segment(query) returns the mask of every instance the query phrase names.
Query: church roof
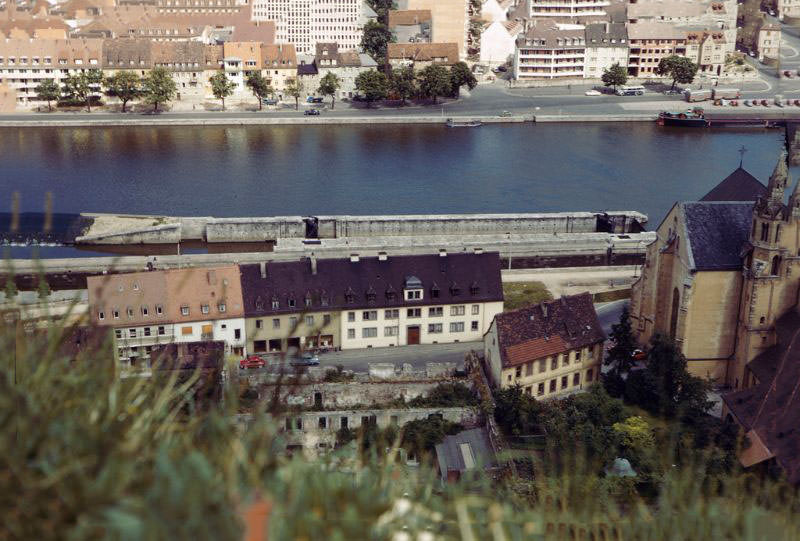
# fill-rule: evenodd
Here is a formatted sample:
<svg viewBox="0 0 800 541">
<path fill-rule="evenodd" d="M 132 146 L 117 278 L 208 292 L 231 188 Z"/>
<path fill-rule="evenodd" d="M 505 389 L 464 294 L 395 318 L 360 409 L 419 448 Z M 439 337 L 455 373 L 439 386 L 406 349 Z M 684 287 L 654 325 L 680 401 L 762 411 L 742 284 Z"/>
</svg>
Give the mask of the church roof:
<svg viewBox="0 0 800 541">
<path fill-rule="evenodd" d="M 742 263 L 740 254 L 743 244 L 748 241 L 753 218 L 753 202 L 733 202 L 701 201 L 699 202 L 685 202 L 681 204 L 685 219 L 687 233 L 688 249 L 692 259 L 694 269 L 699 271 L 710 270 L 733 270 L 741 268 Z"/>
<path fill-rule="evenodd" d="M 761 197 L 767 196 L 767 188 L 756 178 L 741 167 L 739 167 L 706 194 L 700 201 L 754 201 Z"/>
<path fill-rule="evenodd" d="M 750 455 L 743 454 L 741 459 L 745 467 L 774 456 L 792 484 L 800 482 L 800 433 L 796 420 L 800 414 L 800 395 L 797 390 L 800 379 L 800 314 L 792 310 L 776 322 L 778 344 L 771 353 L 777 362 L 771 370 L 771 374 L 758 374 L 759 384 L 742 390 L 724 394 L 723 400 L 737 420 L 748 432 L 748 436 L 758 452 Z M 747 365 L 752 366 L 761 356 Z"/>
</svg>

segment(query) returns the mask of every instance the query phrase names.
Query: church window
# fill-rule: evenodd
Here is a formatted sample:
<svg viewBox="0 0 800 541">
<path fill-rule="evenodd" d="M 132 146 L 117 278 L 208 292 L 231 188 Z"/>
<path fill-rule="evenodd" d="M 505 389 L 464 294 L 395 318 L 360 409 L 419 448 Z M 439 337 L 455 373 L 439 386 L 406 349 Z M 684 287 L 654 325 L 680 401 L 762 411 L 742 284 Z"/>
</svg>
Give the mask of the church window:
<svg viewBox="0 0 800 541">
<path fill-rule="evenodd" d="M 773 276 L 777 276 L 779 275 L 780 267 L 780 257 L 776 255 L 773 259 L 772 262 L 771 273 L 769 273 Z"/>
<path fill-rule="evenodd" d="M 780 240 L 781 230 L 781 226 L 779 223 L 776 227 L 775 238 L 775 243 L 778 243 Z"/>
<path fill-rule="evenodd" d="M 769 224 L 765 223 L 762 223 L 761 234 L 760 240 L 763 242 L 768 242 L 769 240 Z"/>
</svg>

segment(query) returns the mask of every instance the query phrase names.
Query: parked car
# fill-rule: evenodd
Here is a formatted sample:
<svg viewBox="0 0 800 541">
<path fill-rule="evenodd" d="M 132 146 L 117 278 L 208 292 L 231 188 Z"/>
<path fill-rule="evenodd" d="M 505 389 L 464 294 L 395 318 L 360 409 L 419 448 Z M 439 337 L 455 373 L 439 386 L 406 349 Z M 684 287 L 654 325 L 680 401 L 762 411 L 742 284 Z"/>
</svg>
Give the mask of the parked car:
<svg viewBox="0 0 800 541">
<path fill-rule="evenodd" d="M 262 368 L 266 366 L 265 360 L 261 357 L 257 355 L 251 355 L 239 361 L 239 368 L 241 369 Z"/>
<path fill-rule="evenodd" d="M 744 105 L 750 107 L 753 105 L 750 100 L 744 100 Z"/>
<path fill-rule="evenodd" d="M 603 94 L 599 91 L 595 89 L 589 89 L 591 90 L 587 90 L 585 93 L 586 96 L 599 96 Z"/>
<path fill-rule="evenodd" d="M 261 100 L 264 105 L 276 105 L 278 104 L 278 100 L 273 98 L 265 98 Z"/>
<path fill-rule="evenodd" d="M 683 94 L 683 91 L 679 89 L 668 89 L 663 92 L 663 94 L 668 95 L 676 95 Z"/>
<path fill-rule="evenodd" d="M 513 114 L 509 111 L 502 111 L 499 116 L 502 117 L 511 117 L 512 115 Z"/>
<path fill-rule="evenodd" d="M 309 109 L 305 111 L 304 110 L 304 115 L 309 116 L 316 116 L 320 115 L 320 111 L 317 109 Z"/>
<path fill-rule="evenodd" d="M 640 349 L 635 349 L 632 355 L 632 359 L 636 361 L 642 361 L 647 359 L 647 353 Z"/>
<path fill-rule="evenodd" d="M 295 359 L 290 363 L 294 366 L 318 366 L 320 363 L 319 357 L 317 355 L 310 352 L 303 353 L 299 359 Z"/>
<path fill-rule="evenodd" d="M 497 73 L 506 72 L 508 69 L 505 65 L 501 65 L 491 70 L 494 71 L 492 72 Z"/>
<path fill-rule="evenodd" d="M 321 97 L 308 96 L 306 100 L 307 103 L 321 103 L 323 102 L 323 98 Z"/>
</svg>

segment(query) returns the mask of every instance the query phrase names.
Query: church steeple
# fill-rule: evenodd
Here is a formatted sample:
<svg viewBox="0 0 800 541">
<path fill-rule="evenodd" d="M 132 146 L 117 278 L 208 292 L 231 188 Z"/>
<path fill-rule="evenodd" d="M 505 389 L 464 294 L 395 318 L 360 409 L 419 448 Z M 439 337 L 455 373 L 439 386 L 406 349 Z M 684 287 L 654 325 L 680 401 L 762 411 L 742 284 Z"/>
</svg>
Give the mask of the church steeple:
<svg viewBox="0 0 800 541">
<path fill-rule="evenodd" d="M 783 150 L 776 164 L 773 172 L 769 179 L 767 190 L 766 198 L 760 198 L 756 203 L 756 212 L 761 216 L 769 219 L 782 218 L 781 211 L 785 209 L 784 200 L 785 191 L 789 181 L 789 177 L 787 157 L 787 152 Z"/>
</svg>

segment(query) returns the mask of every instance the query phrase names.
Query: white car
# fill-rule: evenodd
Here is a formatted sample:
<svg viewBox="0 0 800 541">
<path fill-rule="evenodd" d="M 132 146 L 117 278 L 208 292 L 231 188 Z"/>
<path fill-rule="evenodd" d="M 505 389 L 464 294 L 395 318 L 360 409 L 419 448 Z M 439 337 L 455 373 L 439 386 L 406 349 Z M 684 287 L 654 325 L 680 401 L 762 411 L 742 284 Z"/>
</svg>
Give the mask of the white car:
<svg viewBox="0 0 800 541">
<path fill-rule="evenodd" d="M 599 91 L 594 89 L 589 89 L 591 90 L 587 90 L 585 93 L 586 96 L 599 96 L 603 94 Z"/>
</svg>

